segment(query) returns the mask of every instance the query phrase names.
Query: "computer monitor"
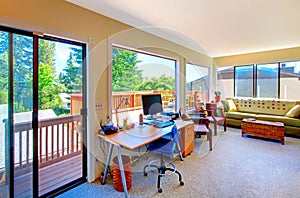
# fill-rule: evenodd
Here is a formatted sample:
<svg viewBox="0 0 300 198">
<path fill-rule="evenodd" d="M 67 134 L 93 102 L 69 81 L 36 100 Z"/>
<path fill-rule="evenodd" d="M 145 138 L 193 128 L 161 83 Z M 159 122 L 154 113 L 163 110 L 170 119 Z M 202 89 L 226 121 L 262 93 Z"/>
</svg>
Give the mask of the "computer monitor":
<svg viewBox="0 0 300 198">
<path fill-rule="evenodd" d="M 152 95 L 142 95 L 142 103 L 144 115 L 154 115 L 158 113 L 162 113 L 163 111 L 162 99 L 161 94 L 156 94 Z"/>
</svg>

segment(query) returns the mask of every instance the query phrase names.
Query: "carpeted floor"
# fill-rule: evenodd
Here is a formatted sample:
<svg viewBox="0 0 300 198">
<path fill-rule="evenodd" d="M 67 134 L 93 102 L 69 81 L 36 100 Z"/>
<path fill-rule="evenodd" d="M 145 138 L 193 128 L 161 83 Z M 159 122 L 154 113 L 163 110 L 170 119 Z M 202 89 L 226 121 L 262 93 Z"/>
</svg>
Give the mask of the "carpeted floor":
<svg viewBox="0 0 300 198">
<path fill-rule="evenodd" d="M 195 140 L 195 148 L 194 152 L 182 161 L 176 160 L 175 163 L 178 169 L 183 175 L 184 186 L 179 185 L 178 178 L 175 174 L 162 178 L 161 186 L 164 192 L 158 193 L 156 187 L 156 182 L 157 176 L 150 171 L 147 177 L 143 176 L 142 167 L 153 157 L 143 158 L 133 164 L 132 169 L 133 170 L 132 187 L 129 191 L 129 197 L 213 197 L 217 198 L 222 197 L 260 197 L 275 197 L 286 198 L 300 197 L 300 139 L 286 137 L 284 146 L 280 142 L 246 136 L 242 138 L 239 129 L 235 129 L 229 128 L 229 132 L 221 132 L 213 138 L 213 151 L 208 153 L 208 143 L 204 137 Z M 91 184 L 86 183 L 67 192 L 59 196 L 60 198 L 81 197 L 124 197 L 123 193 L 116 191 L 113 187 L 112 179 L 108 177 L 106 185 L 101 185 L 99 181 Z"/>
</svg>

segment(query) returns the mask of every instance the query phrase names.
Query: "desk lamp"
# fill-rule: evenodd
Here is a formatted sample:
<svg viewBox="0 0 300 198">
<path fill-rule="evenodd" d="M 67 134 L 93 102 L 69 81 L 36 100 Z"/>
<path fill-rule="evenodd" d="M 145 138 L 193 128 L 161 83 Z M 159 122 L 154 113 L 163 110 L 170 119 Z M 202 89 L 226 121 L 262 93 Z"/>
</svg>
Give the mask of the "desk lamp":
<svg viewBox="0 0 300 198">
<path fill-rule="evenodd" d="M 122 103 L 127 106 L 128 105 L 130 105 L 128 98 L 122 98 L 120 102 L 116 108 L 115 110 L 116 114 L 116 120 L 118 129 L 119 127 L 119 123 L 118 114 L 118 110 L 120 107 Z"/>
</svg>

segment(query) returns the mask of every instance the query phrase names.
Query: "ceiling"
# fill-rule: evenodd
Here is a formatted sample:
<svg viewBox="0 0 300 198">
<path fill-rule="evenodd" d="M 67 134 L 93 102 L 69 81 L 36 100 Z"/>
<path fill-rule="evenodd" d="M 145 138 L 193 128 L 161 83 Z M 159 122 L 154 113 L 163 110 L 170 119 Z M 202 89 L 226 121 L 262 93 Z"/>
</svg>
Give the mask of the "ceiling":
<svg viewBox="0 0 300 198">
<path fill-rule="evenodd" d="M 137 28 L 140 28 L 166 39 L 210 56 L 215 57 L 254 52 L 286 48 L 295 47 L 300 46 L 300 0 L 66 0 L 70 2 Z"/>
</svg>

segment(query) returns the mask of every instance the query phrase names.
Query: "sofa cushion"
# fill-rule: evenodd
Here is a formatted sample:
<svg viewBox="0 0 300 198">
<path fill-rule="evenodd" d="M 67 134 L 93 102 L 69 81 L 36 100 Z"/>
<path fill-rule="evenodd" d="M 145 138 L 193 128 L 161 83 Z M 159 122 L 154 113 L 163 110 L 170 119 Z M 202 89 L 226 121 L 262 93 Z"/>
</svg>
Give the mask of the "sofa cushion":
<svg viewBox="0 0 300 198">
<path fill-rule="evenodd" d="M 256 114 L 249 113 L 239 112 L 226 112 L 225 115 L 226 113 L 226 118 L 231 118 L 241 120 L 244 118 L 256 118 Z"/>
<path fill-rule="evenodd" d="M 297 105 L 295 106 L 287 112 L 285 116 L 293 118 L 300 118 L 300 105 Z"/>
<path fill-rule="evenodd" d="M 230 99 L 226 101 L 228 101 L 228 107 L 229 105 L 228 112 L 237 112 L 237 108 L 233 100 Z"/>
<path fill-rule="evenodd" d="M 223 104 L 224 112 L 228 112 L 229 110 L 229 104 L 227 100 L 221 100 L 222 106 Z"/>
<path fill-rule="evenodd" d="M 290 126 L 300 127 L 300 119 L 296 118 L 292 118 L 284 116 L 279 116 L 267 115 L 257 114 L 256 119 L 260 120 L 269 121 L 279 122 L 283 122 L 285 125 Z"/>
</svg>

